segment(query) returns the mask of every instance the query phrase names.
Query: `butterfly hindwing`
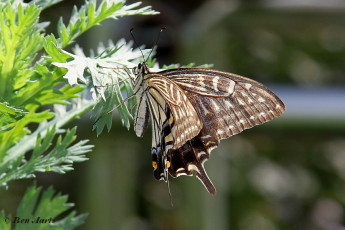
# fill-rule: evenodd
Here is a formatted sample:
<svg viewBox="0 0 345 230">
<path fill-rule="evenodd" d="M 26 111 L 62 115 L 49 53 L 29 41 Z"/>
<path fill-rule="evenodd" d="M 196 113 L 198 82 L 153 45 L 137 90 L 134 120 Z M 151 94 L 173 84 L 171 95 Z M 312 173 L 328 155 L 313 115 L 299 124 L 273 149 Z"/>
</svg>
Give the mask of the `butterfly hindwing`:
<svg viewBox="0 0 345 230">
<path fill-rule="evenodd" d="M 184 145 L 177 149 L 170 149 L 168 152 L 168 159 L 170 160 L 171 164 L 169 168 L 169 174 L 173 177 L 177 177 L 181 175 L 192 175 L 193 172 L 200 180 L 204 185 L 210 194 L 214 195 L 216 192 L 215 188 L 208 176 L 204 168 L 204 163 L 209 157 L 209 150 L 201 140 L 199 135 L 186 142 Z"/>
<path fill-rule="evenodd" d="M 185 143 L 180 147 L 176 149 L 172 148 L 170 136 L 171 136 L 171 124 L 167 121 L 163 123 L 163 128 L 159 131 L 154 123 L 153 128 L 154 139 L 160 138 L 161 141 L 152 148 L 152 159 L 154 166 L 154 175 L 156 179 L 167 181 L 167 174 L 164 170 L 168 169 L 169 174 L 173 177 L 177 177 L 181 175 L 192 175 L 193 172 L 200 180 L 211 194 L 215 194 L 216 190 L 209 178 L 204 168 L 204 163 L 209 157 L 209 153 L 218 143 L 206 140 L 202 141 L 201 136 L 205 136 L 203 132 L 201 132 L 195 137 Z M 169 162 L 169 166 L 165 167 L 167 162 Z M 168 116 L 170 113 L 169 108 L 167 112 Z"/>
</svg>

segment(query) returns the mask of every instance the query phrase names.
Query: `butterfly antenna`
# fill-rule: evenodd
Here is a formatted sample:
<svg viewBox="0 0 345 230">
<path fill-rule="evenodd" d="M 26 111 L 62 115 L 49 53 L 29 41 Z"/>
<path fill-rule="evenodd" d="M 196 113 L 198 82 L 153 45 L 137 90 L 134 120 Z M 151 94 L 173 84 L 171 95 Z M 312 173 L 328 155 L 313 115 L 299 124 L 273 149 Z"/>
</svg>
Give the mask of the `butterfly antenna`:
<svg viewBox="0 0 345 230">
<path fill-rule="evenodd" d="M 154 44 L 154 47 L 157 46 L 158 43 L 160 38 L 161 33 L 166 29 L 166 27 L 162 27 L 159 32 L 157 36 L 156 40 Z M 151 55 L 153 50 L 153 48 L 152 48 L 146 60 L 146 63 L 148 59 Z"/>
<path fill-rule="evenodd" d="M 140 51 L 142 55 L 144 61 L 145 59 L 143 53 L 140 47 L 139 47 L 137 42 L 134 36 L 134 32 L 133 34 L 134 28 L 131 28 L 130 31 L 130 33 L 136 46 Z"/>
</svg>

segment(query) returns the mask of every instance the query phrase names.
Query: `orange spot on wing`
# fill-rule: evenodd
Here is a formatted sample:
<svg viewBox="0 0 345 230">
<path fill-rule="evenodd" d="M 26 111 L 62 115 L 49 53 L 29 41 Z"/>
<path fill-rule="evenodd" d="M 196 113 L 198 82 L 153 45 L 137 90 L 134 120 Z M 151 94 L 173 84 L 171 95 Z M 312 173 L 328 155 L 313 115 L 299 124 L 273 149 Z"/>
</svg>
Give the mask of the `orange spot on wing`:
<svg viewBox="0 0 345 230">
<path fill-rule="evenodd" d="M 152 161 L 152 165 L 154 169 L 157 169 L 157 162 L 156 161 Z"/>
</svg>

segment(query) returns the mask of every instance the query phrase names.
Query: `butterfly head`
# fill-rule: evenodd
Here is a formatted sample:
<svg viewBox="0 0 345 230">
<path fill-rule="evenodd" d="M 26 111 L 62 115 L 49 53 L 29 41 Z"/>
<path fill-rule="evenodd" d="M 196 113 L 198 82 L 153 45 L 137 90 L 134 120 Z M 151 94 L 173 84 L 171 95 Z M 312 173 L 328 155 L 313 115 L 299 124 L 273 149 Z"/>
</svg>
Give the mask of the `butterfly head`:
<svg viewBox="0 0 345 230">
<path fill-rule="evenodd" d="M 135 67 L 134 67 L 132 71 L 135 76 L 137 77 L 141 75 L 143 76 L 148 74 L 149 72 L 149 70 L 146 62 L 142 62 L 140 63 Z"/>
<path fill-rule="evenodd" d="M 135 76 L 132 81 L 133 86 L 134 94 L 141 95 L 143 90 L 144 77 L 148 74 L 149 74 L 149 70 L 147 66 L 146 62 L 142 62 L 132 69 L 132 72 L 134 75 Z M 141 98 L 136 98 L 139 99 Z"/>
<path fill-rule="evenodd" d="M 138 92 L 143 84 L 145 75 L 149 74 L 149 70 L 146 62 L 142 62 L 137 65 L 137 66 L 132 69 L 132 73 L 135 75 L 134 82 L 134 92 Z"/>
</svg>

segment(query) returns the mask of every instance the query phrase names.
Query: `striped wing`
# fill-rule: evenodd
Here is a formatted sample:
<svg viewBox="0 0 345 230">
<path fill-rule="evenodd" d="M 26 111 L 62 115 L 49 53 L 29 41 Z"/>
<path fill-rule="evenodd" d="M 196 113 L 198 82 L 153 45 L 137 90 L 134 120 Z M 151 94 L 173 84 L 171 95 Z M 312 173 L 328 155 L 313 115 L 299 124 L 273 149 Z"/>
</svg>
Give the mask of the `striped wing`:
<svg viewBox="0 0 345 230">
<path fill-rule="evenodd" d="M 281 100 L 271 91 L 263 85 L 253 80 L 237 75 L 219 71 L 206 69 L 186 68 L 176 69 L 161 72 L 175 82 L 186 94 L 189 100 L 193 105 L 202 121 L 203 125 L 204 140 L 208 140 L 209 135 L 209 139 L 214 141 L 218 144 L 219 140 L 226 138 L 241 132 L 244 130 L 271 120 L 276 117 L 280 116 L 285 110 L 285 106 Z"/>
<path fill-rule="evenodd" d="M 180 147 L 189 140 L 198 135 L 202 127 L 201 121 L 196 110 L 187 97 L 184 91 L 172 81 L 164 76 L 156 74 L 149 74 L 147 78 L 146 83 L 149 89 L 147 93 L 151 104 L 152 117 L 156 120 L 163 122 L 157 126 L 163 129 L 163 123 L 167 120 L 166 126 L 169 126 L 169 133 L 164 133 L 167 138 L 166 142 L 170 141 L 172 145 L 171 147 L 175 149 Z M 168 109 L 171 116 L 167 117 Z M 167 108 L 165 108 L 165 104 L 167 104 Z"/>
<path fill-rule="evenodd" d="M 177 85 L 181 88 L 196 111 L 203 124 L 202 128 L 196 137 L 187 142 L 179 148 L 174 148 L 167 151 L 168 159 L 172 162 L 168 172 L 174 177 L 182 175 L 190 175 L 194 172 L 211 194 L 215 194 L 215 189 L 205 172 L 203 164 L 207 160 L 212 149 L 216 148 L 220 140 L 231 136 L 241 132 L 244 130 L 271 120 L 281 115 L 285 109 L 283 102 L 271 91 L 263 85 L 253 80 L 241 76 L 214 70 L 189 68 L 188 69 L 181 68 L 171 70 L 163 71 L 159 73 L 169 78 Z"/>
</svg>

